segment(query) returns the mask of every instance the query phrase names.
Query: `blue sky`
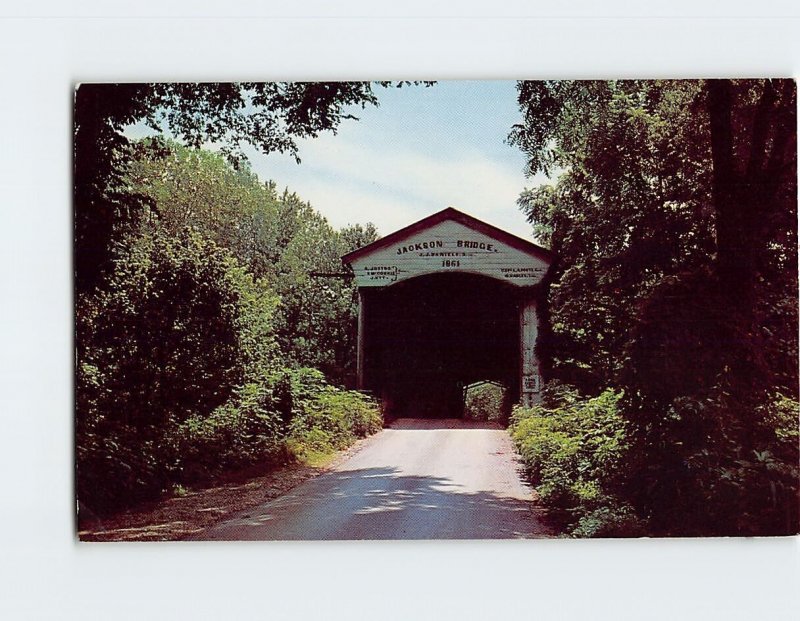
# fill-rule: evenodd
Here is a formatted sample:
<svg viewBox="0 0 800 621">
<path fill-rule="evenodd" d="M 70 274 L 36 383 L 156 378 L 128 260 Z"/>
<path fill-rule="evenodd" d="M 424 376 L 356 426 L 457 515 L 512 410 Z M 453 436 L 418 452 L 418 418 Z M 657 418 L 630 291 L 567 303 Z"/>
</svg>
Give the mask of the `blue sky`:
<svg viewBox="0 0 800 621">
<path fill-rule="evenodd" d="M 515 203 L 522 189 L 548 181 L 544 176 L 527 180 L 523 172 L 525 159 L 521 151 L 504 143 L 512 125 L 521 121 L 514 81 L 441 81 L 430 87 L 376 88 L 380 106 L 353 110 L 359 121 L 343 121 L 336 135 L 328 132 L 315 139 L 298 141 L 301 164 L 297 164 L 290 156 L 279 154 L 262 155 L 251 149 L 247 150 L 254 170 L 262 180 L 273 179 L 281 190 L 287 187 L 309 202 L 337 228 L 354 223 L 374 222 L 382 236 L 450 205 L 522 237 L 531 239 L 531 228 Z"/>
<path fill-rule="evenodd" d="M 457 208 L 517 235 L 531 238 L 531 228 L 514 202 L 523 188 L 543 182 L 544 178 L 526 180 L 523 172 L 525 157 L 518 149 L 504 143 L 512 125 L 521 121 L 514 81 L 441 81 L 430 87 L 417 86 L 377 90 L 380 106 L 356 111 L 359 121 L 344 121 L 336 135 L 329 134 L 299 143 L 302 164 L 298 165 L 289 157 L 278 154 L 252 156 L 253 168 L 262 179 L 273 179 L 282 187 L 287 186 L 308 201 L 337 227 L 352 223 L 372 221 L 384 235 L 448 206 Z"/>
</svg>

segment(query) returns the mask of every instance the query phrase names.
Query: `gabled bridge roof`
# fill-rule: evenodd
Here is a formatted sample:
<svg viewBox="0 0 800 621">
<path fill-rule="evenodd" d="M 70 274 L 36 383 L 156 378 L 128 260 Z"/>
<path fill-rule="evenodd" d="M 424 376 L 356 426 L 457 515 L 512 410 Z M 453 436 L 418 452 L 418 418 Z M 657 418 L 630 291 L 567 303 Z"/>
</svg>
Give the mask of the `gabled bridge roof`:
<svg viewBox="0 0 800 621">
<path fill-rule="evenodd" d="M 554 259 L 553 253 L 547 249 L 501 229 L 451 207 L 442 210 L 424 218 L 343 256 L 342 261 L 346 264 L 352 264 L 355 260 L 397 243 L 433 227 L 438 224 L 447 221 L 454 221 L 518 250 L 540 259 L 548 263 L 552 263 Z"/>
<path fill-rule="evenodd" d="M 453 208 L 449 207 L 343 256 L 342 261 L 352 267 L 358 287 L 381 287 L 419 276 L 448 273 L 466 273 L 490 277 L 516 287 L 534 286 L 541 282 L 554 259 L 554 255 L 548 250 Z"/>
</svg>

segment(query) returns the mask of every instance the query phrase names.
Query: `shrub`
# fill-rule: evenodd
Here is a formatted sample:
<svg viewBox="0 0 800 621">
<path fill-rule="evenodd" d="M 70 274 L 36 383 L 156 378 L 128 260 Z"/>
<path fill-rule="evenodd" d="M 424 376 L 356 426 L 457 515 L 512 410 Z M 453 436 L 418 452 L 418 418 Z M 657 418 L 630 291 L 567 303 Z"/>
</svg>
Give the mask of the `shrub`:
<svg viewBox="0 0 800 621">
<path fill-rule="evenodd" d="M 465 390 L 464 415 L 467 419 L 483 421 L 504 422 L 508 419 L 507 395 L 508 391 L 504 386 L 491 382 L 470 385 Z"/>
<path fill-rule="evenodd" d="M 264 283 L 252 280 L 224 250 L 189 230 L 174 238 L 158 233 L 135 240 L 121 255 L 105 290 L 93 297 L 79 299 L 77 335 L 78 359 L 76 378 L 77 491 L 80 503 L 96 512 L 114 509 L 159 494 L 182 469 L 179 447 L 196 456 L 205 445 L 204 469 L 234 461 L 231 453 L 210 457 L 222 444 L 222 435 L 246 455 L 263 452 L 264 437 L 272 432 L 276 411 L 269 377 L 275 373 L 277 351 L 271 334 L 270 317 L 277 300 Z M 240 436 L 231 436 L 241 423 Z"/>
<path fill-rule="evenodd" d="M 784 443 L 785 431 L 798 425 L 797 401 L 775 393 L 797 395 L 797 293 L 787 294 L 786 284 L 761 282 L 757 300 L 732 300 L 726 285 L 709 269 L 663 279 L 641 306 L 637 321 L 628 334 L 625 355 L 618 381 L 625 394 L 621 409 L 631 425 L 630 477 L 624 492 L 640 513 L 647 516 L 654 535 L 711 536 L 796 534 L 798 527 L 798 500 L 797 443 Z"/>
<path fill-rule="evenodd" d="M 92 297 L 80 296 L 77 309 L 76 428 L 77 493 L 82 509 L 102 514 L 154 497 L 178 484 L 197 483 L 229 469 L 284 461 L 294 454 L 327 454 L 381 428 L 383 422 L 377 404 L 359 393 L 332 388 L 318 370 L 289 368 L 274 339 L 273 316 L 278 299 L 264 282 L 255 279 L 216 244 L 187 229 L 175 237 L 158 230 L 138 238 L 121 254 L 105 290 Z"/>
<path fill-rule="evenodd" d="M 276 402 L 274 386 L 267 384 L 248 384 L 237 390 L 234 398 L 205 417 L 195 415 L 173 428 L 166 438 L 174 455 L 175 471 L 173 479 L 187 483 L 204 480 L 227 469 L 238 468 L 259 463 L 280 462 L 286 458 L 283 442 L 284 421 Z"/>
<path fill-rule="evenodd" d="M 639 534 L 643 525 L 630 506 L 613 493 L 614 483 L 620 475 L 628 447 L 627 425 L 618 410 L 621 394 L 608 389 L 595 398 L 582 398 L 573 390 L 559 384 L 550 384 L 546 387 L 543 404 L 529 408 L 515 407 L 511 419 L 510 430 L 527 472 L 542 502 L 548 509 L 551 516 L 567 534 L 574 536 L 629 536 Z"/>
<path fill-rule="evenodd" d="M 629 496 L 641 512 L 648 511 L 654 534 L 683 536 L 790 535 L 798 533 L 798 482 L 800 478 L 798 447 L 798 401 L 779 394 L 756 394 L 745 400 L 737 398 L 722 384 L 703 396 L 686 397 L 674 400 L 667 420 L 658 427 L 637 428 L 634 437 L 635 467 L 628 482 Z M 668 439 L 685 433 L 691 425 L 707 430 L 698 437 L 675 446 Z"/>
<path fill-rule="evenodd" d="M 76 485 L 77 497 L 81 511 L 86 510 L 92 513 L 102 513 L 151 498 L 163 488 L 168 480 L 167 469 L 162 462 L 162 445 L 150 439 L 155 435 L 152 430 L 142 434 L 132 427 L 122 425 L 115 428 L 99 430 L 84 430 L 77 438 L 77 468 Z"/>
<path fill-rule="evenodd" d="M 309 453 L 327 453 L 347 447 L 358 438 L 362 438 L 376 432 L 382 428 L 383 421 L 379 406 L 374 400 L 359 392 L 343 390 L 328 385 L 320 372 L 310 369 L 301 369 L 293 373 L 292 383 L 294 399 L 293 417 L 290 425 L 289 440 L 291 449 L 299 458 L 307 457 Z"/>
</svg>

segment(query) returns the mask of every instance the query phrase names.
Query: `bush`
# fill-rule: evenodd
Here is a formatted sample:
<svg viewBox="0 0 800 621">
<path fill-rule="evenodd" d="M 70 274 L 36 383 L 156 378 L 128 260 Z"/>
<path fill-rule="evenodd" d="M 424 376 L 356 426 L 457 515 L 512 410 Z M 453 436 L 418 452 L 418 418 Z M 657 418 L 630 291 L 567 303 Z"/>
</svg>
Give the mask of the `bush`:
<svg viewBox="0 0 800 621">
<path fill-rule="evenodd" d="M 469 385 L 465 391 L 464 415 L 467 419 L 483 421 L 505 422 L 508 417 L 507 389 L 503 386 L 492 382 Z"/>
<path fill-rule="evenodd" d="M 205 480 L 227 469 L 240 468 L 258 463 L 283 462 L 287 456 L 283 445 L 284 421 L 277 403 L 274 385 L 266 384 L 248 384 L 237 390 L 234 398 L 205 417 L 195 415 L 175 427 L 167 436 L 176 467 L 173 480 L 188 483 Z"/>
<path fill-rule="evenodd" d="M 343 390 L 328 385 L 320 372 L 310 369 L 301 369 L 293 373 L 292 388 L 295 403 L 289 434 L 289 444 L 292 451 L 300 458 L 306 458 L 313 454 L 324 454 L 347 447 L 356 440 L 376 432 L 382 428 L 383 421 L 379 406 L 374 400 L 359 392 Z"/>
<path fill-rule="evenodd" d="M 120 256 L 106 290 L 91 298 L 80 298 L 78 308 L 76 399 L 77 486 L 80 503 L 98 513 L 158 495 L 182 470 L 182 449 L 187 449 L 190 462 L 207 471 L 234 461 L 231 452 L 234 446 L 246 456 L 265 451 L 264 438 L 273 431 L 277 414 L 269 380 L 275 373 L 277 351 L 271 334 L 270 317 L 277 301 L 267 286 L 247 275 L 225 251 L 194 233 L 185 231 L 175 239 L 159 233 L 138 239 Z M 230 451 L 211 457 L 225 441 L 231 443 Z M 203 461 L 196 457 L 204 451 Z"/>
<path fill-rule="evenodd" d="M 733 299 L 717 275 L 707 270 L 664 279 L 641 306 L 638 320 L 629 333 L 624 362 L 618 381 L 625 394 L 622 410 L 631 427 L 630 476 L 624 492 L 640 513 L 647 516 L 653 535 L 714 536 L 795 534 L 798 529 L 798 469 L 797 441 L 784 441 L 798 425 L 797 401 L 782 394 L 797 395 L 797 309 L 795 292 L 788 298 L 766 288 L 752 307 Z"/>
<path fill-rule="evenodd" d="M 356 392 L 340 390 L 327 384 L 321 372 L 311 369 L 290 370 L 275 344 L 271 318 L 277 300 L 268 287 L 245 272 L 220 247 L 187 231 L 174 239 L 158 234 L 138 240 L 118 262 L 108 289 L 96 297 L 79 299 L 76 393 L 77 494 L 82 507 L 95 513 L 110 512 L 156 496 L 178 484 L 201 482 L 230 469 L 281 462 L 294 455 L 327 454 L 381 428 L 383 419 L 375 402 Z"/>
<path fill-rule="evenodd" d="M 628 482 L 628 495 L 641 512 L 649 513 L 653 534 L 685 536 L 745 536 L 792 535 L 798 533 L 798 482 L 800 478 L 798 447 L 798 401 L 779 394 L 757 394 L 745 400 L 734 396 L 723 384 L 704 395 L 675 399 L 667 420 L 658 427 L 638 428 L 634 436 L 635 467 Z M 701 437 L 675 445 L 669 439 L 679 436 L 691 425 L 708 429 Z"/>
<path fill-rule="evenodd" d="M 164 467 L 162 445 L 149 438 L 155 435 L 152 430 L 140 435 L 135 428 L 123 425 L 112 429 L 99 431 L 85 429 L 77 438 L 77 474 L 76 479 L 77 497 L 81 511 L 86 510 L 92 513 L 102 513 L 151 498 L 165 488 L 168 480 L 168 467 Z"/>
<path fill-rule="evenodd" d="M 628 428 L 618 409 L 621 394 L 608 389 L 595 398 L 583 398 L 565 385 L 552 383 L 545 388 L 543 404 L 531 408 L 515 407 L 511 419 L 510 430 L 527 472 L 542 502 L 555 522 L 569 535 L 584 537 L 630 536 L 640 534 L 643 525 L 630 506 L 613 493 L 614 482 L 619 478 L 628 448 Z"/>
</svg>

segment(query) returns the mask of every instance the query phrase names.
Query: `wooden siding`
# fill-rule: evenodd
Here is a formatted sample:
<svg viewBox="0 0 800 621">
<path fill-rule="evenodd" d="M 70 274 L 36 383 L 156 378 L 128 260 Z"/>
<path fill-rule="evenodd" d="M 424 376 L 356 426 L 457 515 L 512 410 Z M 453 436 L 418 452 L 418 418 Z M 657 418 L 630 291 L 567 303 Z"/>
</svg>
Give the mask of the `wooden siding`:
<svg viewBox="0 0 800 621">
<path fill-rule="evenodd" d="M 521 287 L 536 285 L 542 280 L 550 263 L 540 256 L 513 247 L 497 236 L 491 236 L 457 221 L 448 219 L 421 230 L 416 230 L 392 243 L 354 257 L 351 264 L 358 287 L 382 287 L 414 277 L 436 273 L 457 272 L 472 273 L 487 276 Z"/>
</svg>

